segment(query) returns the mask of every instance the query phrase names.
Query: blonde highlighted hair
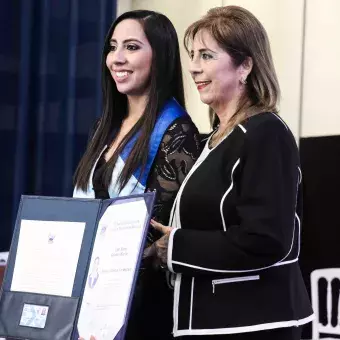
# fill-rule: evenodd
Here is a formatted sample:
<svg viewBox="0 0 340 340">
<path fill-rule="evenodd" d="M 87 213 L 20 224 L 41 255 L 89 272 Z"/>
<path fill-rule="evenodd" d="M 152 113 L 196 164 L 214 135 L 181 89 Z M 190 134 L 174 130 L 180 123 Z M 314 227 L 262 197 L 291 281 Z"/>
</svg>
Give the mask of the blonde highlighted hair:
<svg viewBox="0 0 340 340">
<path fill-rule="evenodd" d="M 217 7 L 209 10 L 206 15 L 189 26 L 185 32 L 184 41 L 185 48 L 189 53 L 189 45 L 195 37 L 197 33 L 203 30 L 207 32 L 216 40 L 220 47 L 228 53 L 232 59 L 235 67 L 240 66 L 250 56 L 253 62 L 253 67 L 247 79 L 246 90 L 243 98 L 241 98 L 238 109 L 231 121 L 230 124 L 234 126 L 249 116 L 263 112 L 278 112 L 278 105 L 280 97 L 280 90 L 272 58 L 269 40 L 266 31 L 258 19 L 250 12 L 242 7 L 234 6 L 227 6 L 223 7 Z"/>
</svg>

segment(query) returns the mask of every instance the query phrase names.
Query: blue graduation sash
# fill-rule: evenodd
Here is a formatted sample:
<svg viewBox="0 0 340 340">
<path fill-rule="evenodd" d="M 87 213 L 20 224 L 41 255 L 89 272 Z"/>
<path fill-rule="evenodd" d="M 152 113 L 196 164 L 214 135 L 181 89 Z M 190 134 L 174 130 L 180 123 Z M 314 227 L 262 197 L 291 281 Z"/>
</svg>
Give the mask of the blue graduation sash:
<svg viewBox="0 0 340 340">
<path fill-rule="evenodd" d="M 133 194 L 137 194 L 145 192 L 148 177 L 164 135 L 167 130 L 177 118 L 188 116 L 186 112 L 178 103 L 175 99 L 170 99 L 164 106 L 157 119 L 152 133 L 150 138 L 148 158 L 143 173 L 140 166 L 133 174 L 123 189 L 119 192 L 118 178 L 132 149 L 138 138 L 139 134 L 134 135 L 126 145 L 118 158 L 113 171 L 110 185 L 108 189 L 109 196 L 112 198 L 121 196 L 125 196 Z M 93 177 L 93 173 L 98 161 L 107 147 L 106 145 L 95 163 L 90 175 L 89 185 L 86 192 L 78 188 L 74 189 L 73 197 L 94 198 L 95 195 L 92 184 Z"/>
</svg>

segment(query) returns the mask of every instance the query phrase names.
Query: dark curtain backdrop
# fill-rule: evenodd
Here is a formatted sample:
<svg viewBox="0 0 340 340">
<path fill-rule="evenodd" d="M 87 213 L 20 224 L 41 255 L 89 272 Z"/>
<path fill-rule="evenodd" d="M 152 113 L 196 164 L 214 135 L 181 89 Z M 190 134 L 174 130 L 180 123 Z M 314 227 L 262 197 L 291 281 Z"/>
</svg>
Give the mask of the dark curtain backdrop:
<svg viewBox="0 0 340 340">
<path fill-rule="evenodd" d="M 0 149 L 1 157 L 0 176 L 1 180 L 0 201 L 0 251 L 8 250 L 19 201 L 22 194 L 57 196 L 70 196 L 72 192 L 72 175 L 85 147 L 90 126 L 101 113 L 101 98 L 100 71 L 101 53 L 105 35 L 116 14 L 116 1 L 106 0 L 5 0 L 0 2 Z"/>
</svg>

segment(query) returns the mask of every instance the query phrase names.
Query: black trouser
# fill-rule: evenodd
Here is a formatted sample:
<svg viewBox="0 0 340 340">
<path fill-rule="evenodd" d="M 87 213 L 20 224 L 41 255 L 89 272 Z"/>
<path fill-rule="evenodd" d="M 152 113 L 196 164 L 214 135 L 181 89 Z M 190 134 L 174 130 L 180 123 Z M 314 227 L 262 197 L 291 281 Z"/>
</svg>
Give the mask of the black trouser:
<svg viewBox="0 0 340 340">
<path fill-rule="evenodd" d="M 161 271 L 155 271 L 151 269 L 149 270 L 145 270 L 140 273 L 131 310 L 130 317 L 128 323 L 127 333 L 124 340 L 174 340 L 172 333 L 173 318 L 172 315 L 173 292 L 168 286 L 165 277 L 165 273 Z"/>
<path fill-rule="evenodd" d="M 246 333 L 226 335 L 214 335 L 192 336 L 186 336 L 176 339 L 187 340 L 205 340 L 203 339 L 210 340 L 301 340 L 301 328 L 294 327 L 292 328 L 283 328 L 271 330 Z"/>
</svg>

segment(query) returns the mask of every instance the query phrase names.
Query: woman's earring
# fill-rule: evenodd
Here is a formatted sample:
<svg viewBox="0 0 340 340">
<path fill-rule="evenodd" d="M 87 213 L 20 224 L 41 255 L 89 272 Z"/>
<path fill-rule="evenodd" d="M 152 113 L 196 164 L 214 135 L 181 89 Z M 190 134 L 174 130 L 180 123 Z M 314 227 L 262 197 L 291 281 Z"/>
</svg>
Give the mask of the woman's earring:
<svg viewBox="0 0 340 340">
<path fill-rule="evenodd" d="M 247 81 L 246 78 L 242 78 L 241 77 L 240 82 L 245 85 L 246 83 L 247 85 Z"/>
</svg>

